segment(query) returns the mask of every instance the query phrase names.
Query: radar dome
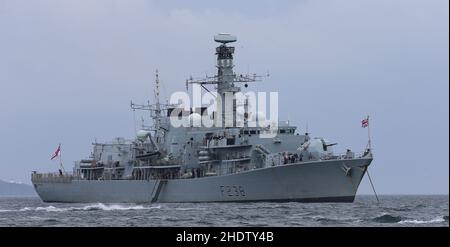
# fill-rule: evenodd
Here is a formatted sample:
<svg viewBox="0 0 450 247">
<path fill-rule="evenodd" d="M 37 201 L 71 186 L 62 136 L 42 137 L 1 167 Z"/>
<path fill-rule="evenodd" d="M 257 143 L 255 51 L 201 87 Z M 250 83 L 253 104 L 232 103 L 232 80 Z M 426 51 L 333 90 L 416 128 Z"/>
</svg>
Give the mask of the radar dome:
<svg viewBox="0 0 450 247">
<path fill-rule="evenodd" d="M 139 140 L 144 140 L 148 137 L 150 136 L 151 132 L 149 130 L 145 130 L 141 129 L 142 130 L 137 131 L 137 134 L 136 135 Z"/>
</svg>

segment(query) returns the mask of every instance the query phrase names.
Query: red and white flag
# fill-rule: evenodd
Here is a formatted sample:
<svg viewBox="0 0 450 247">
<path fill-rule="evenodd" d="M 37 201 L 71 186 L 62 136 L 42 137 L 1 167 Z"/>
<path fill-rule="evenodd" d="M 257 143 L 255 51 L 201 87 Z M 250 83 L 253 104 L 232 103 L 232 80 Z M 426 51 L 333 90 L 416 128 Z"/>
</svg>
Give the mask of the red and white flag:
<svg viewBox="0 0 450 247">
<path fill-rule="evenodd" d="M 365 120 L 364 118 L 361 122 L 362 127 L 365 128 L 369 126 L 369 120 L 367 117 Z"/>
<path fill-rule="evenodd" d="M 56 150 L 51 158 L 51 160 L 55 159 L 56 157 L 60 156 L 61 148 L 61 144 L 59 144 Z"/>
</svg>

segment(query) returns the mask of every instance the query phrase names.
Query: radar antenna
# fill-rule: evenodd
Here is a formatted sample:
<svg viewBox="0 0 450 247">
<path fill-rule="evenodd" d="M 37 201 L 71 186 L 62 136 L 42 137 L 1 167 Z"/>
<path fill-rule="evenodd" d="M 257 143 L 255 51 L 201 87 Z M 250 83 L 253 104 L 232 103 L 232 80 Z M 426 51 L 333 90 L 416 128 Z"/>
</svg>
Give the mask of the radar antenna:
<svg viewBox="0 0 450 247">
<path fill-rule="evenodd" d="M 230 47 L 225 44 L 236 42 L 237 40 L 236 36 L 225 33 L 220 33 L 214 36 L 214 41 L 222 44 L 216 48 L 217 62 L 218 73 L 214 76 L 206 76 L 202 78 L 193 78 L 192 76 L 186 80 L 186 89 L 188 86 L 188 84 L 199 84 L 206 89 L 203 85 L 214 84 L 212 85 L 228 84 L 232 85 L 226 85 L 228 89 L 232 89 L 229 86 L 234 87 L 234 83 L 244 83 L 260 81 L 263 79 L 261 78 L 269 77 L 269 73 L 263 76 L 258 75 L 254 74 L 250 75 L 247 71 L 247 74 L 237 74 L 233 72 L 233 54 L 235 50 L 235 47 Z M 237 88 L 234 88 L 235 92 L 241 91 Z M 245 86 L 247 87 L 247 83 Z"/>
<path fill-rule="evenodd" d="M 167 104 L 161 104 L 160 101 L 160 87 L 159 72 L 157 68 L 155 72 L 155 77 L 153 93 L 154 93 L 154 104 L 150 104 L 149 100 L 146 104 L 137 104 L 132 102 L 134 101 L 131 101 L 130 106 L 133 111 L 138 110 L 148 111 L 150 112 L 150 116 L 154 121 L 154 129 L 156 130 L 160 129 L 162 124 L 161 121 L 163 113 L 164 112 L 171 108 L 175 107 L 175 105 L 166 103 Z"/>
<path fill-rule="evenodd" d="M 214 36 L 214 41 L 221 44 L 216 48 L 217 62 L 216 66 L 217 70 L 217 74 L 214 76 L 206 76 L 203 78 L 190 78 L 186 80 L 186 87 L 187 89 L 189 84 L 198 84 L 211 94 L 211 92 L 204 86 L 209 85 L 216 85 L 217 94 L 221 99 L 225 99 L 227 94 L 230 93 L 234 96 L 237 93 L 241 91 L 240 87 L 235 84 L 243 82 L 245 87 L 249 87 L 247 83 L 252 82 L 261 81 L 264 76 L 244 74 L 236 74 L 233 70 L 233 55 L 236 47 L 227 46 L 228 43 L 232 43 L 237 41 L 236 36 L 225 33 L 220 33 Z M 222 121 L 222 126 L 225 126 L 225 116 L 226 112 L 225 105 L 225 100 L 222 100 L 221 104 L 218 104 L 216 110 Z M 236 120 L 236 114 L 235 110 L 236 106 L 236 102 L 233 102 L 232 112 L 233 126 L 235 126 Z M 220 123 L 220 118 L 219 120 L 215 123 Z"/>
</svg>

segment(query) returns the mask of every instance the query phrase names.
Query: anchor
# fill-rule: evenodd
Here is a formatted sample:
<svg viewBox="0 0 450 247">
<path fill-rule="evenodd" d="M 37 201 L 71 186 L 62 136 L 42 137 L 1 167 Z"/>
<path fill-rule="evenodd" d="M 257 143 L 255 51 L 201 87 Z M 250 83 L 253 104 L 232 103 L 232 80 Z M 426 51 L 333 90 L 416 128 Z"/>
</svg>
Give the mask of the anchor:
<svg viewBox="0 0 450 247">
<path fill-rule="evenodd" d="M 349 167 L 345 165 L 344 165 L 341 167 L 344 172 L 346 176 L 351 176 L 351 173 L 352 167 Z"/>
</svg>

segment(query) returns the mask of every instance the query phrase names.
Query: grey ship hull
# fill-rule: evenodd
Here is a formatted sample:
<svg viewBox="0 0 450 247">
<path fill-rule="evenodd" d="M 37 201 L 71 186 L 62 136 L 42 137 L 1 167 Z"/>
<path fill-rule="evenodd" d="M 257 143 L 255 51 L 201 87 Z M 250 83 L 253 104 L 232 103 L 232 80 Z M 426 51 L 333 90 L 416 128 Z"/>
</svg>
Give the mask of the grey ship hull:
<svg viewBox="0 0 450 247">
<path fill-rule="evenodd" d="M 288 201 L 311 202 L 353 202 L 358 187 L 372 159 L 367 157 L 359 159 L 319 161 L 296 163 L 259 169 L 228 175 L 186 179 L 160 180 L 73 180 L 69 182 L 50 182 L 34 183 L 35 188 L 41 199 L 45 202 L 98 202 L 107 203 L 188 202 L 236 202 L 259 201 Z"/>
</svg>

